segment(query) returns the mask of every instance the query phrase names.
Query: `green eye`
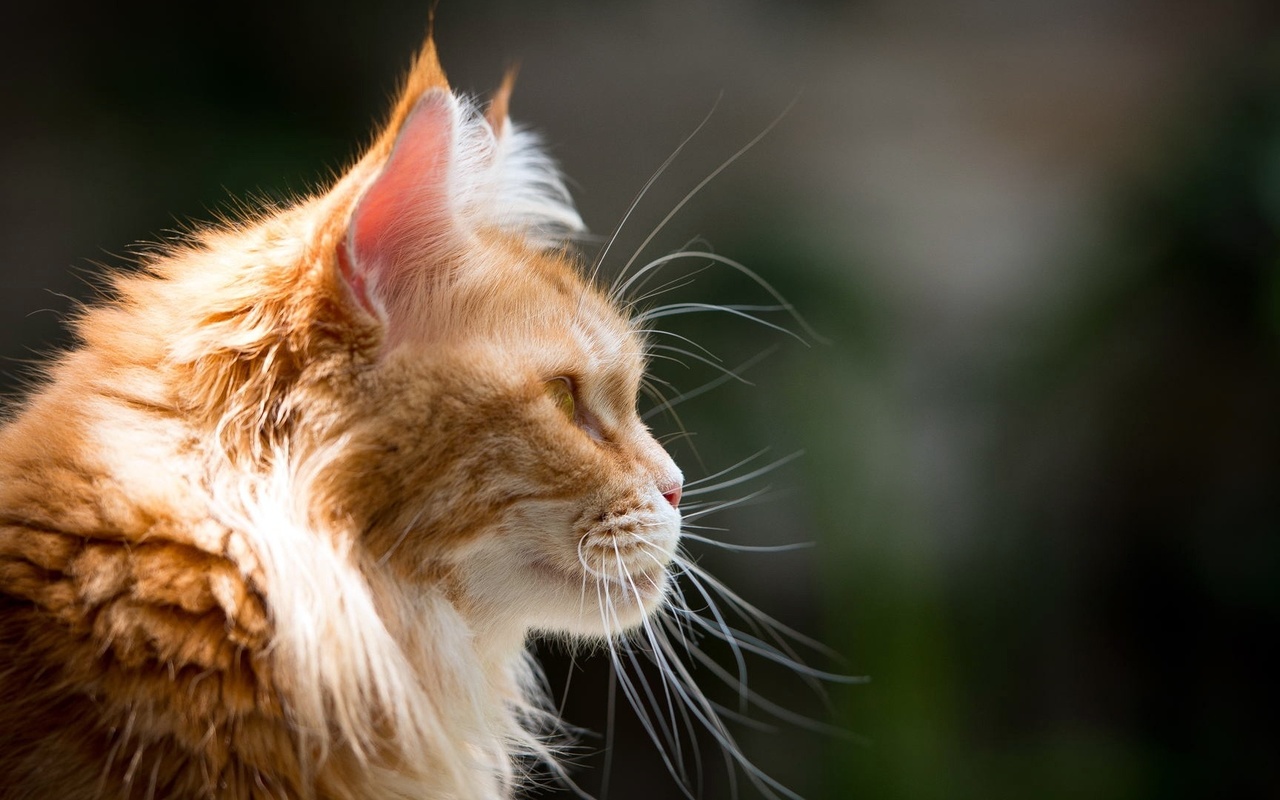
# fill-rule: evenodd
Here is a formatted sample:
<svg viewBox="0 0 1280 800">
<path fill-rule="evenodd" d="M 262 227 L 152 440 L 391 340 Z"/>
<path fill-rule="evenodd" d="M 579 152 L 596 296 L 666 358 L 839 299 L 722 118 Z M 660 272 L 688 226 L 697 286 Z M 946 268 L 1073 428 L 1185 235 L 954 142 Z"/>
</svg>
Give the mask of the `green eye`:
<svg viewBox="0 0 1280 800">
<path fill-rule="evenodd" d="M 575 416 L 575 402 L 573 388 L 568 378 L 555 378 L 545 383 L 545 391 L 560 410 L 568 419 L 573 420 Z"/>
</svg>

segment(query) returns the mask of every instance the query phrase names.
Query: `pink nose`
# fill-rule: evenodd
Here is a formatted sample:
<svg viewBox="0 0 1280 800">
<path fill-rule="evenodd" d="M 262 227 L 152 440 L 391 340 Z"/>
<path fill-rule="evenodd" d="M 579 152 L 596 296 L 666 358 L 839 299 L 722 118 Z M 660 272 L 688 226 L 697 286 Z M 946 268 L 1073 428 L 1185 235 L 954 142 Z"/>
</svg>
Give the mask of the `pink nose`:
<svg viewBox="0 0 1280 800">
<path fill-rule="evenodd" d="M 674 489 L 663 493 L 663 496 L 673 508 L 678 508 L 682 493 L 682 486 L 677 485 Z"/>
</svg>

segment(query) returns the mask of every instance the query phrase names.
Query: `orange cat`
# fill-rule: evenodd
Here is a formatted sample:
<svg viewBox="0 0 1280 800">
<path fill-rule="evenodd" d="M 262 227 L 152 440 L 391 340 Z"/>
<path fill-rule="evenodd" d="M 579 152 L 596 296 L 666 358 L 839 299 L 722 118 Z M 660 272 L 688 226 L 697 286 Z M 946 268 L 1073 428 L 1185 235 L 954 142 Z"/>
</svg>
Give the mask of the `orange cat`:
<svg viewBox="0 0 1280 800">
<path fill-rule="evenodd" d="M 533 761 L 553 764 L 554 716 L 546 711 L 524 643 L 532 631 L 606 640 L 645 621 L 665 600 L 680 532 L 681 473 L 637 417 L 635 405 L 646 359 L 641 327 L 584 277 L 564 242 L 582 226 L 553 164 L 506 115 L 509 81 L 483 112 L 451 92 L 428 40 L 382 133 L 367 153 L 326 192 L 270 216 L 204 232 L 116 281 L 114 299 L 84 312 L 76 325 L 82 344 L 52 365 L 42 386 L 0 430 L 0 796 L 7 798 L 502 798 L 514 795 Z M 695 698 L 693 715 L 718 728 L 711 705 Z"/>
</svg>

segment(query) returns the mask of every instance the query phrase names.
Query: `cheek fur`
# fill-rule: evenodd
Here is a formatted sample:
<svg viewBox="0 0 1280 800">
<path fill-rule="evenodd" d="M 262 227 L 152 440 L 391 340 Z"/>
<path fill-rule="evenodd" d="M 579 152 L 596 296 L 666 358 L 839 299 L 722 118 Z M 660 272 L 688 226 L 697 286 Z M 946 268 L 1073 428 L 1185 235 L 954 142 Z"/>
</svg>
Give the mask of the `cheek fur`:
<svg viewBox="0 0 1280 800">
<path fill-rule="evenodd" d="M 580 505 L 599 491 L 603 476 L 617 472 L 617 458 L 558 417 L 541 396 L 464 365 L 434 365 L 411 361 L 389 364 L 388 374 L 362 388 L 366 411 L 359 416 L 349 455 L 333 469 L 336 502 L 362 529 L 365 547 L 376 558 L 397 562 L 411 573 L 424 563 L 462 561 L 475 540 L 495 535 L 521 504 L 552 499 Z"/>
</svg>

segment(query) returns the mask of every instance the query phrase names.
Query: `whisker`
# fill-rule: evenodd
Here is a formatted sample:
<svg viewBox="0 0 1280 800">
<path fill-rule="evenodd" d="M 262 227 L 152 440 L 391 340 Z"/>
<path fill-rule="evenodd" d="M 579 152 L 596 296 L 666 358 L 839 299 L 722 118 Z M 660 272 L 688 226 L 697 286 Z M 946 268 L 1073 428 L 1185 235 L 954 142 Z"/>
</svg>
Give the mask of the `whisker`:
<svg viewBox="0 0 1280 800">
<path fill-rule="evenodd" d="M 675 706 L 673 702 L 670 687 L 670 682 L 666 678 L 668 673 L 663 664 L 657 663 L 662 681 L 663 693 L 666 701 L 671 723 L 672 740 L 674 745 L 674 758 L 681 767 L 682 778 L 687 782 L 687 776 L 683 771 L 683 760 L 680 738 L 677 731 Z M 623 567 L 620 554 L 617 555 L 623 578 L 632 590 L 638 602 L 640 595 L 629 572 Z M 656 647 L 653 637 L 649 619 L 642 616 L 641 627 L 649 638 L 651 647 Z M 617 553 L 617 544 L 615 539 L 615 553 Z"/>
<path fill-rule="evenodd" d="M 686 489 L 684 496 L 696 496 L 710 492 L 738 485 L 770 472 L 804 455 L 804 450 L 798 450 L 771 463 L 745 474 L 723 482 L 690 490 Z"/>
<path fill-rule="evenodd" d="M 680 437 L 692 439 L 694 434 L 689 431 L 679 414 L 675 412 L 672 406 L 659 386 L 660 384 L 674 391 L 674 387 L 668 382 L 650 375 L 645 375 L 641 381 L 641 391 L 654 399 L 657 404 L 653 408 L 667 408 L 671 418 L 675 424 L 678 431 L 669 435 L 671 440 Z M 641 415 L 642 422 L 645 415 Z"/>
<path fill-rule="evenodd" d="M 667 264 L 688 258 L 686 252 L 692 252 L 685 248 L 681 248 L 673 252 L 653 260 L 644 265 L 622 284 L 614 289 L 612 296 L 621 298 L 635 282 L 653 273 Z M 624 309 L 633 309 L 651 297 L 662 294 L 664 290 L 660 287 L 630 300 L 625 304 Z M 715 262 L 714 261 L 696 269 L 691 273 L 687 273 L 674 280 L 688 279 L 691 281 L 698 274 L 711 268 Z M 662 286 L 670 285 L 670 281 Z"/>
<path fill-rule="evenodd" d="M 742 631 L 728 626 L 714 625 L 701 617 L 690 616 L 693 621 L 713 636 L 725 642 L 738 652 L 744 651 L 753 653 L 795 671 L 824 681 L 853 685 L 865 684 L 869 680 L 864 677 L 843 675 L 813 668 L 790 658 L 764 641 Z"/>
<path fill-rule="evenodd" d="M 702 465 L 702 457 L 693 441 L 693 434 L 689 431 L 679 413 L 675 411 L 672 403 L 667 400 L 657 384 L 665 386 L 673 391 L 676 391 L 673 385 L 667 381 L 647 373 L 641 380 L 641 389 L 658 397 L 660 402 L 655 409 L 665 408 L 677 427 L 678 436 L 689 439 L 690 449 L 695 459 Z M 649 412 L 641 413 L 640 417 L 643 422 L 654 409 L 650 408 Z"/>
<path fill-rule="evenodd" d="M 811 542 L 806 542 L 776 545 L 738 545 L 700 536 L 686 532 L 682 532 L 682 537 L 728 550 L 740 552 L 788 552 L 810 548 L 815 545 Z"/>
<path fill-rule="evenodd" d="M 709 504 L 711 507 L 696 511 L 690 514 L 684 515 L 684 519 L 696 519 L 735 506 L 740 505 L 748 501 L 756 498 L 770 491 L 771 487 L 766 486 L 756 491 L 737 499 Z"/>
<path fill-rule="evenodd" d="M 691 487 L 698 486 L 710 480 L 713 480 L 738 468 L 747 464 L 768 452 L 769 448 L 766 447 L 730 466 L 710 475 L 686 483 L 686 490 Z"/>
<path fill-rule="evenodd" d="M 620 277 L 627 274 L 634 262 L 658 234 L 682 209 L 688 203 L 707 185 L 732 164 L 751 149 L 778 125 L 794 105 L 794 101 L 759 133 L 728 158 L 701 181 L 676 204 L 643 241 L 626 263 L 619 274 Z M 617 293 L 611 288 L 610 296 L 616 297 Z"/>
<path fill-rule="evenodd" d="M 628 301 L 625 308 L 630 309 L 636 307 L 649 299 L 694 283 L 696 276 L 714 266 L 714 261 L 670 280 L 647 292 Z M 678 253 L 691 250 L 694 244 L 699 238 L 694 239 L 674 251 Z M 648 271 L 661 265 L 664 261 L 657 265 L 645 265 L 640 271 Z M 619 297 L 626 291 L 625 287 L 620 289 L 612 296 Z"/>
<path fill-rule="evenodd" d="M 681 682 L 671 660 L 675 658 L 665 630 L 657 627 L 646 618 L 643 623 L 644 630 L 650 642 L 650 649 L 647 653 L 657 668 L 665 684 L 680 698 L 679 711 L 690 741 L 698 783 L 702 782 L 703 768 L 701 754 L 694 725 L 688 711 L 694 700 L 689 692 L 700 692 L 695 686 L 687 686 Z"/>
<path fill-rule="evenodd" d="M 663 264 L 685 258 L 703 258 L 728 267 L 744 275 L 759 286 L 777 302 L 778 306 L 761 307 L 761 309 L 785 311 L 814 341 L 827 345 L 830 341 L 817 332 L 782 294 L 758 273 L 740 262 L 722 255 L 708 251 L 683 251 L 664 256 L 650 263 Z"/>
<path fill-rule="evenodd" d="M 729 644 L 738 667 L 740 703 L 744 710 L 746 703 L 747 675 L 747 666 L 742 651 L 732 639 L 731 630 L 713 599 L 703 587 L 696 574 L 688 570 L 684 570 L 682 565 L 682 570 L 690 579 L 690 583 L 702 596 L 707 603 L 707 609 L 713 616 L 717 625 L 723 627 L 724 640 Z M 695 616 L 689 618 L 697 624 L 710 626 L 710 622 L 700 617 Z"/>
<path fill-rule="evenodd" d="M 753 785 L 767 797 L 775 798 L 780 794 L 793 800 L 804 800 L 800 796 L 769 776 L 749 761 L 724 725 L 714 707 L 701 692 L 690 696 L 694 701 L 687 707 L 702 723 L 704 727 L 720 745 L 727 765 L 730 782 L 734 782 L 734 771 L 731 766 L 736 763 Z M 697 687 L 686 667 L 677 657 L 670 661 L 675 674 L 686 686 Z M 671 647 L 668 641 L 665 646 Z"/>
<path fill-rule="evenodd" d="M 674 415 L 674 407 L 679 404 L 719 387 L 733 378 L 728 375 L 721 375 L 716 378 L 694 389 L 676 396 L 662 406 L 649 409 L 640 415 L 642 421 L 646 421 L 653 416 L 662 411 L 666 411 Z M 734 374 L 742 373 L 774 354 L 780 349 L 778 345 L 774 345 L 735 367 L 730 372 Z"/>
<path fill-rule="evenodd" d="M 679 359 L 673 356 L 650 353 L 649 356 L 650 359 L 659 359 L 676 363 L 685 369 L 689 368 L 687 364 Z"/>
<path fill-rule="evenodd" d="M 693 562 L 682 561 L 680 565 L 683 570 L 696 573 L 699 578 L 733 606 L 738 614 L 750 622 L 765 624 L 768 629 L 776 634 L 783 634 L 790 639 L 807 647 L 829 658 L 840 659 L 839 654 L 820 642 L 797 631 L 765 613 L 747 601 Z"/>
<path fill-rule="evenodd" d="M 753 383 L 721 365 L 715 361 L 675 346 L 654 344 L 648 349 L 675 352 L 710 366 L 732 379 L 747 385 L 754 385 Z M 656 358 L 665 358 L 658 354 L 651 354 Z M 666 357 L 678 362 L 687 367 L 677 359 Z"/>
<path fill-rule="evenodd" d="M 665 721 L 658 722 L 655 726 L 655 719 L 643 710 L 643 704 L 633 685 L 630 694 L 624 691 L 650 737 L 656 745 L 660 755 L 669 772 L 676 780 L 683 794 L 691 800 L 696 800 L 688 789 L 687 778 L 682 765 L 674 762 L 670 754 L 663 745 L 663 739 L 667 739 L 672 734 L 665 728 Z M 656 700 L 643 674 L 642 668 L 631 647 L 626 647 L 626 654 L 636 672 L 636 676 L 644 690 L 650 704 L 656 706 Z M 656 727 L 662 727 L 663 737 L 659 738 Z M 629 680 L 623 680 L 623 685 L 629 684 Z"/>
<path fill-rule="evenodd" d="M 673 337 L 683 341 L 700 350 L 709 357 L 719 362 L 721 360 L 708 349 L 690 338 L 671 331 L 659 328 L 642 328 L 635 331 L 638 335 L 646 335 L 655 334 Z"/>
<path fill-rule="evenodd" d="M 677 441 L 681 439 L 692 439 L 696 434 L 691 431 L 676 431 L 656 437 L 656 441 L 665 447 L 669 443 Z"/>
<path fill-rule="evenodd" d="M 683 559 L 679 564 L 681 571 L 692 579 L 698 577 L 725 599 L 737 615 L 742 619 L 761 637 L 768 635 L 777 644 L 776 649 L 757 636 L 756 641 L 759 645 L 772 651 L 781 659 L 778 663 L 791 667 L 800 675 L 820 699 L 830 705 L 824 688 L 817 677 L 806 674 L 805 670 L 810 669 L 783 637 L 784 634 L 833 658 L 838 658 L 830 649 L 773 619 L 740 597 L 688 559 Z M 712 628 L 704 619 L 690 619 L 689 624 L 703 626 L 708 632 L 720 638 L 720 630 Z M 743 633 L 725 626 L 724 634 Z M 854 679 L 850 682 L 865 682 L 865 679 Z"/>
<path fill-rule="evenodd" d="M 688 530 L 695 530 L 708 531 L 722 533 L 727 533 L 730 529 L 717 526 L 699 525 L 690 524 L 686 525 L 682 524 L 681 528 L 682 532 Z"/>
<path fill-rule="evenodd" d="M 800 336 L 792 331 L 747 312 L 752 311 L 767 311 L 782 310 L 776 306 L 763 306 L 751 304 L 724 305 L 690 302 L 683 302 L 669 304 L 644 312 L 636 317 L 637 321 L 643 323 L 670 316 L 707 312 L 721 312 L 735 315 L 780 332 L 797 340 L 807 346 L 807 342 Z"/>
<path fill-rule="evenodd" d="M 566 677 L 561 696 L 561 700 L 557 708 L 556 715 L 558 719 L 563 719 L 568 698 L 574 670 L 576 666 L 576 653 L 570 653 L 570 662 L 566 673 Z M 580 611 L 580 617 L 582 612 Z"/>
<path fill-rule="evenodd" d="M 782 720 L 810 730 L 844 739 L 852 740 L 858 738 L 845 729 L 818 721 L 797 713 L 766 699 L 753 689 L 747 693 L 752 704 Z M 732 688 L 737 688 L 736 678 L 704 652 L 697 648 L 686 650 L 706 668 Z M 746 717 L 739 721 L 745 722 L 752 718 Z M 670 617 L 666 620 L 673 622 Z"/>
<path fill-rule="evenodd" d="M 709 122 L 720 102 L 722 95 L 717 97 L 701 122 L 678 145 L 643 185 L 614 229 L 606 244 L 594 262 L 590 274 L 590 279 L 594 283 L 609 252 L 628 220 L 650 188 L 674 161 L 683 150 Z M 611 288 L 609 296 L 614 294 Z M 625 267 L 620 274 L 625 274 Z"/>
</svg>

